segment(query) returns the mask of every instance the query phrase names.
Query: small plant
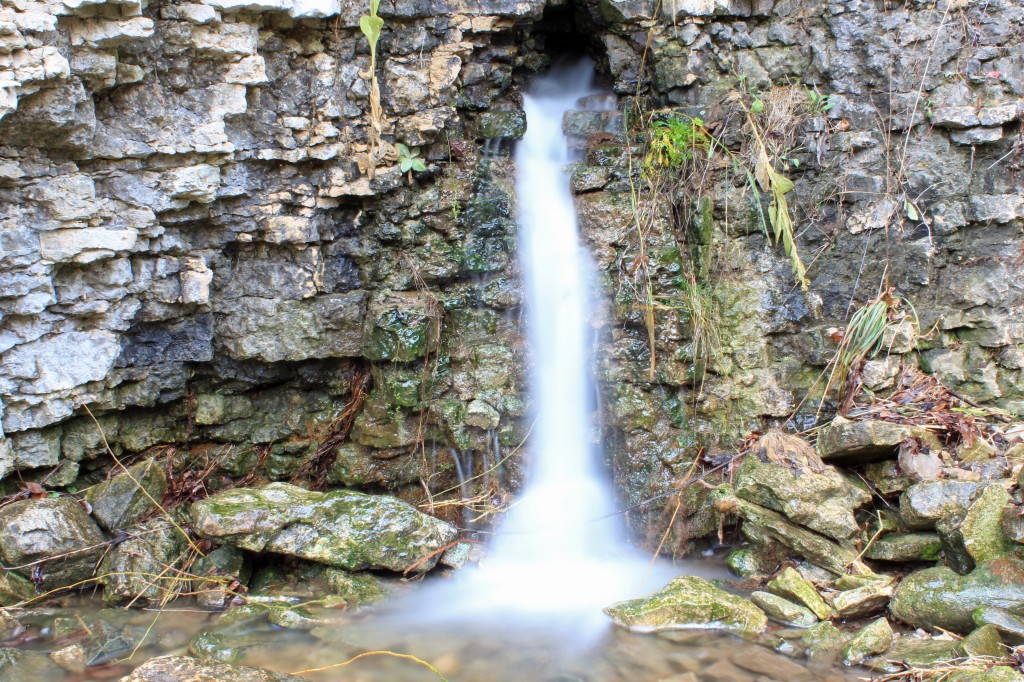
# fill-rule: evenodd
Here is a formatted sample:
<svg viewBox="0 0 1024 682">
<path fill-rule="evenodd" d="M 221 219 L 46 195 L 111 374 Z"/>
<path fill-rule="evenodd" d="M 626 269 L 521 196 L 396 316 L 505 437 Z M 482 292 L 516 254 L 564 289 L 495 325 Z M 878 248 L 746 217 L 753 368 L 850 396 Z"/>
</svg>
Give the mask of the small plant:
<svg viewBox="0 0 1024 682">
<path fill-rule="evenodd" d="M 828 95 L 823 95 L 818 92 L 816 88 L 807 88 L 806 91 L 808 99 L 808 111 L 813 116 L 820 116 L 832 109 L 833 104 L 829 99 Z"/>
<path fill-rule="evenodd" d="M 679 169 L 688 161 L 692 160 L 698 151 L 709 152 L 712 144 L 711 138 L 704 127 L 704 122 L 699 118 L 673 116 L 665 120 L 654 122 L 650 128 L 650 136 L 645 163 L 648 169 L 659 168 Z"/>
<path fill-rule="evenodd" d="M 415 147 L 411 149 L 403 143 L 397 143 L 398 159 L 402 173 L 408 173 L 411 181 L 413 171 L 419 172 L 423 172 L 427 170 L 426 166 L 422 158 L 420 158 L 420 147 Z"/>
<path fill-rule="evenodd" d="M 370 111 L 368 121 L 369 152 L 365 160 L 359 164 L 372 179 L 377 166 L 388 152 L 387 145 L 381 146 L 380 141 L 383 125 L 383 113 L 381 105 L 380 89 L 376 74 L 376 58 L 377 48 L 384 22 L 378 15 L 380 0 L 369 0 L 370 8 L 370 13 L 360 17 L 360 29 L 366 37 L 370 52 L 370 62 L 368 71 L 360 72 L 360 76 L 370 82 L 370 93 L 369 97 Z"/>
</svg>

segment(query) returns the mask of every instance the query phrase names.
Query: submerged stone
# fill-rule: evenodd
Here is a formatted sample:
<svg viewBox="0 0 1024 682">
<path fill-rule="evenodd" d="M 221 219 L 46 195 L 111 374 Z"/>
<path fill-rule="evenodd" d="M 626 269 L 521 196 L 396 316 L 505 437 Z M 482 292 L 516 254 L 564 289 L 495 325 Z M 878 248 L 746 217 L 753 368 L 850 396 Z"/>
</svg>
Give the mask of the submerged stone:
<svg viewBox="0 0 1024 682">
<path fill-rule="evenodd" d="M 825 602 L 812 583 L 791 567 L 787 567 L 769 581 L 767 585 L 768 590 L 777 595 L 795 602 L 810 610 L 819 620 L 827 619 L 830 615 L 832 610 Z"/>
<path fill-rule="evenodd" d="M 915 533 L 890 533 L 880 537 L 870 544 L 865 551 L 864 556 L 870 559 L 881 561 L 903 562 L 914 561 L 934 561 L 939 559 L 942 549 L 942 541 L 936 533 L 917 532 Z"/>
<path fill-rule="evenodd" d="M 98 524 L 106 530 L 111 531 L 129 526 L 161 502 L 167 490 L 167 480 L 163 469 L 154 459 L 148 459 L 129 467 L 113 478 L 102 482 L 92 487 L 88 492 L 86 498 L 92 506 L 92 514 Z"/>
<path fill-rule="evenodd" d="M 15 681 L 30 681 L 41 682 L 62 679 L 64 672 L 52 660 L 46 653 L 6 647 L 1 647 L 0 652 L 0 679 Z"/>
<path fill-rule="evenodd" d="M 940 628 L 965 634 L 974 627 L 973 612 L 980 607 L 996 607 L 1018 616 L 1024 616 L 1024 561 L 1009 557 L 1002 557 L 981 564 L 967 575 L 962 576 L 945 567 L 928 568 L 911 574 L 904 578 L 893 595 L 890 605 L 892 616 L 914 627 Z"/>
<path fill-rule="evenodd" d="M 759 591 L 754 591 L 750 597 L 751 601 L 762 610 L 771 619 L 782 624 L 797 627 L 809 627 L 819 621 L 814 613 L 807 608 L 772 593 Z"/>
<path fill-rule="evenodd" d="M 79 583 L 93 577 L 95 563 L 105 548 L 105 538 L 99 528 L 77 501 L 71 497 L 61 496 L 18 501 L 0 509 L 0 553 L 6 566 L 19 567 L 17 573 L 36 581 L 43 590 L 59 588 Z"/>
<path fill-rule="evenodd" d="M 893 643 L 893 631 L 886 618 L 879 618 L 866 626 L 853 636 L 843 649 L 840 658 L 844 665 L 858 665 L 870 656 L 886 652 Z"/>
<path fill-rule="evenodd" d="M 829 659 L 835 659 L 850 638 L 829 621 L 823 621 L 805 630 L 800 642 L 806 647 L 806 653 L 809 658 Z"/>
<path fill-rule="evenodd" d="M 415 565 L 415 572 L 423 572 L 433 567 L 438 559 L 436 552 L 449 543 L 457 533 L 455 528 L 440 520 L 422 513 L 410 505 L 393 497 L 369 495 L 346 490 L 323 493 L 309 491 L 289 484 L 274 483 L 261 488 L 243 488 L 222 492 L 194 504 L 191 511 L 194 528 L 203 537 L 251 551 L 285 554 L 350 570 L 385 569 L 402 572 Z"/>
<path fill-rule="evenodd" d="M 719 629 L 732 631 L 747 636 L 752 636 L 762 631 L 768 622 L 764 612 L 748 600 L 720 589 L 705 579 L 694 576 L 681 576 L 672 580 L 661 590 L 647 597 L 619 602 L 606 608 L 606 612 L 616 624 L 636 632 L 650 632 L 681 629 Z"/>
<path fill-rule="evenodd" d="M 122 682 L 168 682 L 172 680 L 184 680 L 228 682 L 303 682 L 303 678 L 290 675 L 253 668 L 235 666 L 223 663 L 199 661 L 193 658 L 181 656 L 167 656 L 149 660 L 122 680 Z"/>
<path fill-rule="evenodd" d="M 782 513 L 791 521 L 838 540 L 847 540 L 860 531 L 853 511 L 871 501 L 871 495 L 851 484 L 834 467 L 826 466 L 817 471 L 809 467 L 793 467 L 773 462 L 761 462 L 757 457 L 747 456 L 736 475 L 734 483 L 736 495 L 745 500 Z"/>
</svg>

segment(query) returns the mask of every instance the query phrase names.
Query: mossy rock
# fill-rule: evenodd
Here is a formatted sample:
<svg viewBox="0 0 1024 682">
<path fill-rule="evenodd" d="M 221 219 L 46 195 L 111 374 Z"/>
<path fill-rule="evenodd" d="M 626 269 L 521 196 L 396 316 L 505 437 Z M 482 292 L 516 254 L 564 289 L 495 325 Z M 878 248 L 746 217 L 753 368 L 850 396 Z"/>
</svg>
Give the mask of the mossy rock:
<svg viewBox="0 0 1024 682">
<path fill-rule="evenodd" d="M 962 576 L 946 567 L 929 568 L 911 574 L 904 578 L 893 595 L 890 606 L 893 616 L 913 627 L 940 628 L 965 634 L 974 628 L 973 612 L 980 607 L 996 607 L 1018 616 L 1024 616 L 1024 561 L 1010 557 L 1003 557 L 979 564 L 971 573 Z"/>
<path fill-rule="evenodd" d="M 859 526 L 853 514 L 856 509 L 870 502 L 871 495 L 849 483 L 834 467 L 827 466 L 818 471 L 805 467 L 793 467 L 773 462 L 761 462 L 756 456 L 747 456 L 733 480 L 737 497 L 784 514 L 791 521 L 838 540 L 848 540 L 859 532 Z"/>
<path fill-rule="evenodd" d="M 782 624 L 801 628 L 805 628 L 815 624 L 818 620 L 814 613 L 807 608 L 772 593 L 759 591 L 754 591 L 750 597 L 751 601 L 764 612 L 772 620 Z"/>
<path fill-rule="evenodd" d="M 938 521 L 965 514 L 973 501 L 989 483 L 972 481 L 948 480 L 937 480 L 916 483 L 905 491 L 900 497 L 900 510 L 902 518 L 910 529 L 924 530 L 934 528 Z"/>
<path fill-rule="evenodd" d="M 124 678 L 124 682 L 165 682 L 169 680 L 215 680 L 219 682 L 303 682 L 303 678 L 281 673 L 254 668 L 233 666 L 229 664 L 206 661 L 199 661 L 193 658 L 182 656 L 168 656 L 151 659 Z"/>
<path fill-rule="evenodd" d="M 167 480 L 163 468 L 154 459 L 148 459 L 131 466 L 114 477 L 92 487 L 88 492 L 86 498 L 92 506 L 92 515 L 99 525 L 106 530 L 111 531 L 129 526 L 160 503 L 167 490 Z"/>
<path fill-rule="evenodd" d="M 222 492 L 194 504 L 191 510 L 193 526 L 200 536 L 249 551 L 285 554 L 349 570 L 384 569 L 401 572 L 415 565 L 415 572 L 428 571 L 437 561 L 436 552 L 455 538 L 457 530 L 445 522 L 420 512 L 407 503 L 392 497 L 368 495 L 346 490 L 323 493 L 309 491 L 289 484 L 274 483 L 262 488 L 241 488 Z"/>
<path fill-rule="evenodd" d="M 182 531 L 166 518 L 159 518 L 128 528 L 128 539 L 116 545 L 107 552 L 100 564 L 99 579 L 104 586 L 103 601 L 109 605 L 130 605 L 141 608 L 173 599 L 184 587 L 179 570 L 185 558 L 189 545 Z"/>
<path fill-rule="evenodd" d="M 1015 645 L 1024 644 L 1024 619 L 1001 608 L 990 606 L 980 606 L 972 612 L 972 619 L 977 626 L 992 625 L 1001 633 L 1006 640 Z"/>
<path fill-rule="evenodd" d="M 939 559 L 942 551 L 942 541 L 936 533 L 917 532 L 915 533 L 892 533 L 881 536 L 869 545 L 865 551 L 864 556 L 873 560 L 895 562 L 924 561 L 935 561 Z"/>
<path fill-rule="evenodd" d="M 893 643 L 893 631 L 886 618 L 879 618 L 866 626 L 854 635 L 841 652 L 840 660 L 846 665 L 858 665 L 870 656 L 885 653 Z"/>
<path fill-rule="evenodd" d="M 617 625 L 638 632 L 650 632 L 696 628 L 728 630 L 745 636 L 753 636 L 761 632 L 767 624 L 767 617 L 764 612 L 748 600 L 720 589 L 705 579 L 694 576 L 681 576 L 668 583 L 665 588 L 647 597 L 619 602 L 606 608 L 605 611 Z"/>
<path fill-rule="evenodd" d="M 63 496 L 21 500 L 0 509 L 0 556 L 6 566 L 25 566 L 16 572 L 26 578 L 36 579 L 43 591 L 78 584 L 93 577 L 95 565 L 105 548 L 105 537 L 95 522 L 74 498 Z M 41 578 L 32 578 L 37 569 Z"/>
<path fill-rule="evenodd" d="M 479 137 L 488 140 L 508 139 L 517 140 L 522 139 L 527 129 L 527 121 L 525 111 L 518 109 L 505 111 L 488 111 L 481 114 L 477 121 Z"/>
<path fill-rule="evenodd" d="M 767 587 L 770 592 L 799 604 L 810 610 L 819 620 L 827 619 L 831 614 L 832 610 L 825 602 L 812 583 L 791 567 L 786 567 L 768 582 Z"/>
</svg>

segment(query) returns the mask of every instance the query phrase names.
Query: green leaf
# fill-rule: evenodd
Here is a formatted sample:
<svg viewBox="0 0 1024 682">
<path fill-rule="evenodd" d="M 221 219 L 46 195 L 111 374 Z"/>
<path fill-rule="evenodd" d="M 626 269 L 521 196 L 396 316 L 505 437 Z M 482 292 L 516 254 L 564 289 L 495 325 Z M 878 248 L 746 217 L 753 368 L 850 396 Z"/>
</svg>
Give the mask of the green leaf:
<svg viewBox="0 0 1024 682">
<path fill-rule="evenodd" d="M 905 210 L 908 218 L 913 221 L 919 221 L 920 217 L 919 213 L 914 205 L 910 202 L 905 200 L 904 205 Z"/>
<path fill-rule="evenodd" d="M 420 154 L 420 148 L 418 147 L 414 147 L 408 155 L 410 158 L 414 158 L 419 156 Z"/>
<path fill-rule="evenodd" d="M 414 167 L 414 162 L 412 159 L 403 157 L 404 158 L 400 158 L 400 168 L 403 173 L 408 171 Z"/>
<path fill-rule="evenodd" d="M 763 101 L 757 98 L 755 98 L 750 107 L 751 113 L 758 114 L 764 111 L 765 105 Z"/>
<path fill-rule="evenodd" d="M 378 12 L 381 0 L 370 0 L 371 15 L 376 16 Z"/>
<path fill-rule="evenodd" d="M 396 147 L 398 151 L 401 158 L 409 158 L 414 155 L 410 154 L 410 150 L 405 144 L 401 143 L 396 143 Z"/>
<path fill-rule="evenodd" d="M 360 28 L 366 37 L 371 51 L 371 60 L 375 62 L 376 56 L 376 49 L 384 23 L 383 19 L 375 16 L 367 15 L 363 15 L 360 19 Z"/>
<path fill-rule="evenodd" d="M 422 160 L 417 158 L 410 159 L 413 170 L 419 172 L 423 172 L 427 170 L 426 166 Z"/>
</svg>

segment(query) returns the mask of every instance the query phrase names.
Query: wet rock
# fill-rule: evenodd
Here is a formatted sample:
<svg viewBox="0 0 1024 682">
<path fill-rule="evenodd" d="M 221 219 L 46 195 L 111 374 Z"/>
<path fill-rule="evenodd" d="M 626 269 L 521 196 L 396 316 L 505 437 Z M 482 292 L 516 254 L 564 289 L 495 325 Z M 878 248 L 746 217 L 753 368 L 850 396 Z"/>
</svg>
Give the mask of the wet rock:
<svg viewBox="0 0 1024 682">
<path fill-rule="evenodd" d="M 51 660 L 63 669 L 71 673 L 80 674 L 84 672 L 87 667 L 86 653 L 84 647 L 78 644 L 74 644 L 54 651 L 50 654 Z"/>
<path fill-rule="evenodd" d="M 801 642 L 806 648 L 808 657 L 820 659 L 835 659 L 850 638 L 829 621 L 823 621 L 807 629 L 801 637 Z"/>
<path fill-rule="evenodd" d="M 302 682 L 302 678 L 290 675 L 253 668 L 234 666 L 222 663 L 202 662 L 192 658 L 180 656 L 169 656 L 151 659 L 124 678 L 120 682 L 166 682 L 186 680 L 215 680 L 219 682 Z"/>
<path fill-rule="evenodd" d="M 527 123 L 525 112 L 521 110 L 511 110 L 507 111 L 492 111 L 484 112 L 478 119 L 478 136 L 487 140 L 507 139 L 518 140 L 522 138 L 526 131 Z"/>
<path fill-rule="evenodd" d="M 1002 519 L 1004 507 L 1010 502 L 1009 492 L 999 484 L 987 486 L 969 508 L 960 525 L 960 531 L 963 537 L 965 551 L 978 563 L 1004 555 L 1012 551 L 1013 546 L 1002 530 Z"/>
<path fill-rule="evenodd" d="M 997 627 L 993 625 L 984 625 L 972 631 L 972 632 L 957 644 L 957 654 L 962 657 L 1001 657 L 1006 651 Z"/>
<path fill-rule="evenodd" d="M 846 644 L 841 653 L 840 659 L 844 665 L 858 665 L 870 656 L 885 653 L 893 643 L 893 632 L 886 618 L 879 618 L 863 628 Z"/>
<path fill-rule="evenodd" d="M 818 622 L 818 618 L 807 608 L 771 593 L 756 591 L 750 595 L 751 601 L 764 612 L 770 619 L 783 624 L 801 628 L 809 627 Z"/>
<path fill-rule="evenodd" d="M 763 611 L 748 600 L 724 591 L 702 578 L 694 576 L 681 576 L 668 583 L 665 588 L 647 597 L 620 602 L 606 608 L 606 612 L 616 624 L 636 632 L 648 632 L 694 628 L 710 628 L 728 630 L 747 636 L 752 636 L 762 631 L 767 623 L 767 618 Z"/>
<path fill-rule="evenodd" d="M 81 647 L 84 658 L 88 666 L 100 665 L 117 658 L 134 649 L 146 635 L 152 622 L 151 616 L 145 623 L 136 620 L 133 612 L 115 609 L 106 609 L 89 614 L 77 614 L 55 618 L 51 629 L 54 639 L 60 646 L 75 644 Z"/>
<path fill-rule="evenodd" d="M 58 680 L 63 677 L 63 670 L 55 664 L 47 654 L 40 652 L 4 647 L 0 651 L 0 678 L 13 681 L 31 681 Z"/>
<path fill-rule="evenodd" d="M 1005 610 L 994 606 L 980 606 L 972 612 L 973 622 L 979 627 L 987 625 L 993 626 L 1003 635 L 1006 640 L 1015 645 L 1024 644 L 1024 619 Z"/>
<path fill-rule="evenodd" d="M 468 426 L 475 427 L 488 430 L 497 428 L 500 420 L 500 414 L 491 406 L 480 400 L 472 400 L 467 407 L 463 422 Z"/>
<path fill-rule="evenodd" d="M 8 641 L 19 635 L 25 629 L 13 614 L 6 611 L 0 611 L 0 641 Z"/>
<path fill-rule="evenodd" d="M 869 494 L 851 484 L 833 467 L 826 466 L 817 471 L 810 468 L 798 468 L 772 462 L 762 462 L 749 455 L 743 462 L 734 480 L 736 495 L 745 500 L 782 513 L 793 522 L 839 540 L 849 539 L 860 530 L 854 516 L 854 510 L 870 502 L 871 498 Z"/>
<path fill-rule="evenodd" d="M 934 561 L 939 559 L 942 548 L 942 542 L 937 534 L 925 532 L 913 533 L 891 533 L 877 538 L 866 550 L 864 556 L 872 560 L 899 562 L 916 561 Z"/>
<path fill-rule="evenodd" d="M 901 442 L 914 437 L 928 437 L 925 431 L 919 427 L 874 420 L 862 420 L 854 421 L 838 416 L 818 435 L 817 448 L 820 459 L 830 462 L 853 463 L 864 463 L 879 460 L 896 458 Z"/>
<path fill-rule="evenodd" d="M 251 572 L 243 552 L 233 546 L 222 546 L 197 559 L 189 572 L 196 577 L 192 582 L 191 590 L 198 604 L 205 608 L 223 608 L 232 595 L 231 585 L 236 582 L 246 584 Z"/>
<path fill-rule="evenodd" d="M 962 517 L 957 515 L 939 520 L 935 525 L 937 533 L 941 541 L 943 557 L 946 565 L 961 575 L 965 575 L 973 570 L 977 564 L 966 549 L 961 528 Z"/>
<path fill-rule="evenodd" d="M 837 574 L 844 574 L 851 568 L 857 573 L 871 573 L 870 569 L 859 561 L 857 552 L 852 549 L 792 523 L 780 514 L 741 499 L 731 494 L 730 486 L 722 486 L 716 492 L 717 505 L 720 511 L 737 515 L 747 523 L 757 526 L 764 534 L 814 563 Z"/>
<path fill-rule="evenodd" d="M 894 581 L 890 578 L 882 578 L 868 582 L 864 585 L 853 589 L 840 591 L 833 596 L 832 603 L 837 614 L 846 619 L 865 617 L 885 608 L 895 588 Z"/>
<path fill-rule="evenodd" d="M 791 567 L 787 567 L 769 581 L 767 585 L 768 590 L 779 596 L 790 600 L 809 609 L 820 621 L 830 617 L 832 610 L 825 602 L 812 583 Z"/>
<path fill-rule="evenodd" d="M 193 636 L 188 645 L 188 650 L 190 654 L 204 661 L 214 661 L 224 663 L 234 663 L 242 659 L 248 649 L 266 643 L 264 639 L 256 634 L 235 634 L 207 631 L 202 631 Z"/>
<path fill-rule="evenodd" d="M 965 514 L 973 500 L 988 483 L 954 480 L 939 480 L 916 483 L 906 490 L 900 498 L 900 515 L 909 528 L 916 529 L 927 529 L 934 528 L 936 522 L 944 518 Z"/>
<path fill-rule="evenodd" d="M 297 567 L 266 567 L 254 576 L 250 585 L 250 601 L 265 600 L 270 602 L 301 603 L 332 597 L 333 601 L 345 603 L 352 607 L 376 604 L 386 599 L 390 592 L 388 585 L 381 579 L 369 573 L 353 573 L 329 566 L 303 562 Z"/>
<path fill-rule="evenodd" d="M 128 539 L 111 548 L 100 563 L 99 580 L 104 586 L 103 601 L 109 605 L 130 605 L 140 608 L 163 603 L 173 598 L 183 587 L 179 570 L 189 546 L 181 531 L 167 519 L 159 518 L 128 528 Z"/>
<path fill-rule="evenodd" d="M 943 682 L 1024 682 L 1024 675 L 1007 666 L 996 666 L 989 668 L 973 669 L 953 671 Z"/>
<path fill-rule="evenodd" d="M 967 575 L 962 576 L 945 567 L 928 568 L 914 573 L 904 578 L 893 595 L 890 605 L 892 616 L 914 627 L 940 628 L 964 634 L 974 628 L 973 611 L 980 607 L 997 607 L 1019 616 L 1024 616 L 1024 562 L 1015 558 L 1001 557 L 981 564 Z"/>
<path fill-rule="evenodd" d="M 31 581 L 12 571 L 0 571 L 0 606 L 10 606 L 35 597 L 36 593 L 35 588 Z"/>
<path fill-rule="evenodd" d="M 262 488 L 242 488 L 223 492 L 194 504 L 191 511 L 194 528 L 201 536 L 250 551 L 286 554 L 350 570 L 360 570 L 370 568 L 403 571 L 417 563 L 416 572 L 428 571 L 437 561 L 437 556 L 432 554 L 450 542 L 458 532 L 452 526 L 418 511 L 410 505 L 393 497 L 368 495 L 349 491 L 319 493 L 282 483 L 274 483 Z"/>
<path fill-rule="evenodd" d="M 778 564 L 778 559 L 770 554 L 751 548 L 738 548 L 730 551 L 726 558 L 726 564 L 734 575 L 745 578 L 765 576 L 770 574 Z"/>
<path fill-rule="evenodd" d="M 913 482 L 903 471 L 898 461 L 894 460 L 886 460 L 869 464 L 864 467 L 864 477 L 882 496 L 888 496 L 905 491 Z"/>
<path fill-rule="evenodd" d="M 1014 543 L 1019 544 L 1024 544 L 1024 514 L 1021 513 L 1024 508 L 1015 504 L 1011 504 L 1004 508 L 1002 519 L 1002 529 L 1005 536 Z"/>
<path fill-rule="evenodd" d="M 91 578 L 96 561 L 104 548 L 105 539 L 100 529 L 75 499 L 63 496 L 18 501 L 0 509 L 0 554 L 5 565 L 15 567 L 21 576 L 34 579 L 45 590 L 69 586 Z M 42 577 L 33 578 L 33 573 L 38 570 Z"/>
<path fill-rule="evenodd" d="M 750 647 L 736 652 L 728 659 L 741 669 L 757 674 L 764 674 L 769 671 L 773 678 L 797 682 L 812 682 L 817 676 L 802 665 L 786 657 L 770 651 L 762 647 Z"/>
</svg>

